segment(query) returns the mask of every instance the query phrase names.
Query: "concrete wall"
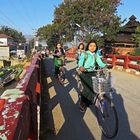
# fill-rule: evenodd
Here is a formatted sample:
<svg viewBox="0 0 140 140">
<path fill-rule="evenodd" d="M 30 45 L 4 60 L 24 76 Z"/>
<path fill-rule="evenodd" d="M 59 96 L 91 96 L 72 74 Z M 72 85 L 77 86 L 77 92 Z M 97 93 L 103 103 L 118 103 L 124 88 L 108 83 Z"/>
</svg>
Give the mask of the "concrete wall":
<svg viewBox="0 0 140 140">
<path fill-rule="evenodd" d="M 8 60 L 10 56 L 9 53 L 9 46 L 5 46 L 5 47 L 0 46 L 0 58 L 1 60 L 5 59 Z"/>
</svg>

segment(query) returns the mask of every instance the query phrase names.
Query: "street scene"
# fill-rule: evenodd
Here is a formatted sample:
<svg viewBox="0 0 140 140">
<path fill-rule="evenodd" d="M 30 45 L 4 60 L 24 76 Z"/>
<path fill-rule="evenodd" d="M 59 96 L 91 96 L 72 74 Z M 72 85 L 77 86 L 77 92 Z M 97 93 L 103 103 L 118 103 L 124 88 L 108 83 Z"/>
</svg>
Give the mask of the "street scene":
<svg viewBox="0 0 140 140">
<path fill-rule="evenodd" d="M 78 96 L 77 89 L 77 82 L 75 78 L 75 61 L 68 63 L 66 67 L 67 71 L 66 72 L 66 78 L 65 82 L 64 87 L 59 84 L 54 78 L 52 75 L 53 64 L 50 68 L 51 59 L 49 60 L 44 60 L 46 65 L 46 70 L 50 69 L 46 79 L 48 87 L 49 98 L 50 98 L 49 102 L 49 106 L 50 114 L 47 113 L 48 110 L 44 102 L 43 106 L 42 118 L 45 118 L 45 116 L 48 115 L 46 118 L 50 117 L 49 118 L 49 122 L 46 120 L 41 119 L 41 124 L 45 129 L 41 130 L 42 137 L 47 138 L 51 140 L 57 140 L 68 139 L 68 140 L 75 139 L 73 140 L 79 139 L 99 140 L 98 139 L 104 140 L 108 140 L 102 134 L 99 128 L 97 120 L 95 115 L 95 111 L 92 107 L 87 109 L 84 115 L 79 110 Z M 113 95 L 113 99 L 115 106 L 117 110 L 119 121 L 119 128 L 118 135 L 113 140 L 125 139 L 132 140 L 136 140 L 140 139 L 139 122 L 139 111 L 137 112 L 139 109 L 139 95 L 137 94 L 140 90 L 139 84 L 140 78 L 133 75 L 130 75 L 126 73 L 114 70 L 112 70 L 115 91 Z M 51 129 L 55 128 L 56 134 L 55 138 L 53 133 L 46 133 L 46 128 L 47 130 L 48 124 Z M 44 96 L 46 99 L 42 100 L 47 102 L 47 98 L 45 94 Z"/>
<path fill-rule="evenodd" d="M 140 140 L 140 121 L 139 116 L 140 84 L 140 18 L 139 9 L 140 1 L 131 2 L 126 0 L 64 0 L 48 1 L 42 0 L 40 1 L 15 0 L 11 1 L 2 1 L 0 5 L 0 115 L 0 140 L 111 140 Z"/>
</svg>

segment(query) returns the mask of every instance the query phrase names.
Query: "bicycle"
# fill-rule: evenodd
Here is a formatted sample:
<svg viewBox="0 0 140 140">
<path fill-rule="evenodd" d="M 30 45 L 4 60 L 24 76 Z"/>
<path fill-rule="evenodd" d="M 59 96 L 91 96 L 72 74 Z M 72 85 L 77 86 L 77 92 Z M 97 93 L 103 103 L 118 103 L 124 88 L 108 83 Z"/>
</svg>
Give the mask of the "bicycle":
<svg viewBox="0 0 140 140">
<path fill-rule="evenodd" d="M 64 64 L 64 60 L 60 59 L 59 60 L 58 62 L 59 66 L 59 71 L 58 78 L 59 82 L 63 85 L 65 80 L 65 71 Z"/>
<path fill-rule="evenodd" d="M 65 80 L 65 69 L 63 65 L 62 64 L 59 68 L 59 72 L 60 71 L 58 75 L 58 79 L 61 84 L 63 85 Z"/>
<path fill-rule="evenodd" d="M 111 73 L 109 70 L 105 69 L 99 69 L 97 70 L 93 70 L 97 72 L 96 76 L 94 77 L 92 77 L 93 88 L 94 90 L 92 91 L 96 94 L 94 99 L 92 101 L 93 106 L 94 104 L 96 115 L 96 117 L 101 130 L 104 136 L 110 139 L 115 137 L 116 136 L 118 132 L 119 122 L 117 112 L 114 104 L 112 99 L 114 98 L 112 97 L 113 89 L 111 79 Z M 80 77 L 77 79 L 78 83 L 78 87 L 79 89 L 80 87 L 79 92 L 82 92 L 83 89 L 81 87 L 82 87 L 80 79 Z M 77 74 L 79 74 L 78 72 Z M 111 122 L 111 126 L 110 124 Z"/>
<path fill-rule="evenodd" d="M 63 86 L 65 79 L 65 70 L 64 66 L 65 62 L 65 56 L 63 55 L 59 55 L 53 54 L 54 57 L 57 57 L 57 60 L 53 62 L 56 62 L 57 63 L 57 67 L 59 67 L 59 74 L 57 75 L 58 77 L 58 79 L 61 85 L 62 84 Z"/>
</svg>

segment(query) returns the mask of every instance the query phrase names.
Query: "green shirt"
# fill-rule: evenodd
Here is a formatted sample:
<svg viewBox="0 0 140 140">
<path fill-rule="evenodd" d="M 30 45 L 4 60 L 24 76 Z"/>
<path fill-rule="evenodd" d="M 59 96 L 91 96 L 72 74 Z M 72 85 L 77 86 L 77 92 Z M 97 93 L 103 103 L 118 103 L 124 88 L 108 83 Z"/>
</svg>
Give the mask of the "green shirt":
<svg viewBox="0 0 140 140">
<path fill-rule="evenodd" d="M 54 65 L 58 67 L 62 66 L 64 63 L 65 57 L 63 56 L 59 57 L 54 57 Z"/>
<path fill-rule="evenodd" d="M 95 64 L 97 63 L 95 63 L 96 61 L 100 68 L 101 67 L 102 68 L 106 66 L 106 64 L 101 60 L 100 56 L 96 53 L 97 54 L 90 52 L 89 50 L 85 52 L 87 53 L 86 54 L 84 53 L 81 54 L 80 59 L 78 65 L 79 67 L 82 66 L 87 69 L 87 71 L 91 72 L 92 71 L 94 70 L 90 69 L 90 67 L 94 67 L 95 69 Z"/>
</svg>

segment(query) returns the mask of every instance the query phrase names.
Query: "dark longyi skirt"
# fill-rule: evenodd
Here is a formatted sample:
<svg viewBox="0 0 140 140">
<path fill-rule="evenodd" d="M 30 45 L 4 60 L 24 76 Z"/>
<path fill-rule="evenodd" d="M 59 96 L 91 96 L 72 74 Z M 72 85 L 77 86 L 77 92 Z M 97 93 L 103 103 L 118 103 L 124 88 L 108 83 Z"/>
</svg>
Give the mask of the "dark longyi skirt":
<svg viewBox="0 0 140 140">
<path fill-rule="evenodd" d="M 82 103 L 83 101 L 86 105 L 87 106 L 88 106 L 93 103 L 91 102 L 94 98 L 95 97 L 95 93 L 93 91 L 92 76 L 95 76 L 97 74 L 94 72 L 84 72 L 86 73 L 82 73 L 81 72 L 80 77 L 83 87 L 83 92 L 80 94 L 82 94 L 81 97 Z"/>
</svg>

